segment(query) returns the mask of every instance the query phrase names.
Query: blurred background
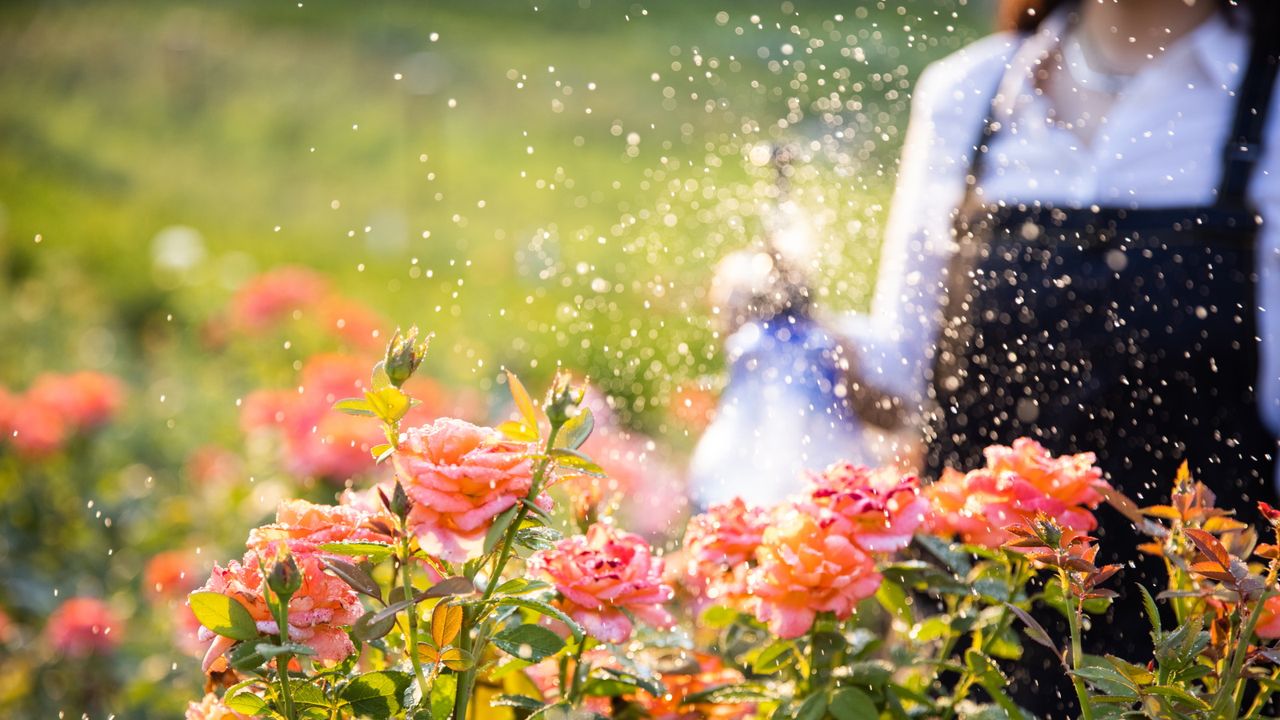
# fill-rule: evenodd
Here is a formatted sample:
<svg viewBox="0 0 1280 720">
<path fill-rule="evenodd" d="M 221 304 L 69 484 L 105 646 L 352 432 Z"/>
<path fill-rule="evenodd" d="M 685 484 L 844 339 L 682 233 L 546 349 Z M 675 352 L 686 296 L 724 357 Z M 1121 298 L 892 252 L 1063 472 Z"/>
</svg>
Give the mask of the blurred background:
<svg viewBox="0 0 1280 720">
<path fill-rule="evenodd" d="M 483 423 L 504 412 L 500 368 L 510 368 L 538 390 L 558 365 L 591 379 L 604 428 L 592 453 L 615 477 L 601 496 L 632 495 L 630 512 L 655 542 L 679 530 L 682 468 L 722 384 L 721 333 L 706 296 L 718 260 L 759 243 L 780 196 L 768 149 L 781 142 L 798 149 L 786 187 L 792 213 L 801 220 L 809 279 L 821 312 L 866 309 L 914 79 L 924 66 L 990 31 L 989 2 L 615 2 L 601 0 L 354 3 L 330 1 L 82 2 L 59 0 L 0 5 L 0 349 L 0 589 L 0 716 L 174 717 L 201 691 L 198 659 L 186 655 L 184 596 L 288 495 L 322 500 L 376 472 L 366 453 L 368 429 L 326 412 L 333 397 L 351 395 L 394 327 L 416 324 L 436 335 L 420 386 L 421 418 L 448 413 Z"/>
</svg>

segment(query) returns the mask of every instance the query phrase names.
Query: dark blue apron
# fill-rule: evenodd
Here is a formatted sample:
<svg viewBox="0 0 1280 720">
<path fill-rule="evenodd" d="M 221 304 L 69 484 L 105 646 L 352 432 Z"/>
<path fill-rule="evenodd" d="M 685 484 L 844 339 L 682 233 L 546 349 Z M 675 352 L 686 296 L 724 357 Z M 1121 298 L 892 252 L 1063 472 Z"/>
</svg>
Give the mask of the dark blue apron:
<svg viewBox="0 0 1280 720">
<path fill-rule="evenodd" d="M 1056 453 L 1094 452 L 1110 483 L 1143 506 L 1167 501 L 1176 469 L 1182 461 L 1217 494 L 1218 502 L 1249 522 L 1257 521 L 1256 500 L 1274 501 L 1273 477 L 1277 443 L 1260 418 L 1255 385 L 1258 375 L 1256 240 L 1261 220 L 1245 195 L 1259 153 L 1276 70 L 1274 43 L 1256 42 L 1240 91 L 1215 204 L 1207 206 L 1150 209 L 1050 207 L 1038 204 L 1003 207 L 978 206 L 973 188 L 983 171 L 988 142 L 999 126 L 989 117 L 973 156 L 967 198 L 955 222 L 959 248 L 951 266 L 947 319 L 941 332 L 931 381 L 934 409 L 928 422 L 926 476 L 937 477 L 943 467 L 969 469 L 982 465 L 982 447 L 1030 435 Z M 1107 585 L 1124 594 L 1088 636 L 1096 643 L 1085 652 L 1115 654 L 1142 662 L 1150 658 L 1150 640 L 1132 584 L 1141 582 L 1154 591 L 1164 587 L 1163 567 L 1133 549 L 1140 540 L 1133 526 L 1113 508 L 1099 508 L 1100 561 L 1125 563 L 1127 569 Z M 1014 697 L 1041 717 L 1072 712 L 1071 688 L 1055 659 L 1032 643 L 1014 673 Z"/>
</svg>

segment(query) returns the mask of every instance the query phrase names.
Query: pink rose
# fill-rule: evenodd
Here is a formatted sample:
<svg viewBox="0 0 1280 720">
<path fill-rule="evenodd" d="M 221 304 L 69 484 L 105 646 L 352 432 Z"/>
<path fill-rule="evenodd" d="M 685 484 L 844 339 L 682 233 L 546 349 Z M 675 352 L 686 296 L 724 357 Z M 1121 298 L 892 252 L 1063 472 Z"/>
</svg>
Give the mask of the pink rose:
<svg viewBox="0 0 1280 720">
<path fill-rule="evenodd" d="M 871 557 L 843 534 L 825 532 L 814 517 L 791 508 L 786 511 L 765 531 L 762 543 L 756 552 L 758 564 L 750 573 L 748 580 L 749 591 L 755 598 L 755 617 L 767 624 L 773 633 L 784 639 L 799 637 L 810 629 L 818 612 L 832 612 L 840 619 L 848 618 L 858 602 L 876 593 L 882 580 Z"/>
<path fill-rule="evenodd" d="M 549 578 L 563 598 L 562 608 L 591 635 L 605 642 L 620 643 L 630 639 L 633 627 L 627 613 L 659 628 L 671 627 L 673 620 L 663 604 L 673 597 L 673 590 L 663 582 L 663 561 L 652 554 L 648 543 L 636 535 L 619 531 L 607 525 L 595 524 L 590 527 L 586 535 L 573 536 L 560 541 L 554 548 L 537 553 L 529 561 L 530 572 Z"/>
<path fill-rule="evenodd" d="M 1257 635 L 1262 639 L 1271 640 L 1280 638 L 1280 596 L 1271 596 L 1263 605 L 1256 630 Z"/>
<path fill-rule="evenodd" d="M 318 546 L 328 543 L 359 541 L 386 543 L 392 541 L 382 529 L 369 525 L 377 520 L 389 530 L 392 519 L 384 512 L 371 512 L 347 504 L 337 505 L 323 505 L 297 499 L 286 499 L 279 504 L 275 523 L 256 528 L 250 533 L 247 546 L 265 557 L 273 556 L 274 547 L 283 541 L 294 555 L 325 554 Z"/>
<path fill-rule="evenodd" d="M 355 592 L 343 580 L 324 572 L 322 563 L 317 556 L 302 555 L 295 558 L 304 578 L 301 589 L 291 598 L 288 609 L 289 639 L 312 647 L 319 661 L 340 661 L 354 652 L 354 646 L 342 626 L 349 626 L 363 614 L 364 610 Z M 232 561 L 224 568 L 215 565 L 210 578 L 200 590 L 221 593 L 238 599 L 248 610 L 262 633 L 279 634 L 265 597 L 258 556 L 250 550 L 240 562 Z M 207 673 L 235 642 L 202 627 L 199 632 L 199 639 L 208 644 L 202 667 Z"/>
<path fill-rule="evenodd" d="M 50 408 L 57 412 L 67 424 L 78 429 L 90 429 L 106 422 L 118 411 L 123 401 L 123 388 L 119 380 L 113 377 L 92 371 L 81 371 L 68 374 L 45 373 L 38 376 L 26 393 L 25 402 Z"/>
<path fill-rule="evenodd" d="M 233 297 L 231 305 L 231 321 L 234 326 L 252 332 L 261 331 L 318 302 L 329 294 L 329 284 L 323 276 L 312 270 L 299 267 L 281 267 L 259 275 L 246 282 Z"/>
<path fill-rule="evenodd" d="M 963 541 L 994 548 L 1002 545 L 1012 537 L 1004 528 L 1043 513 L 1066 529 L 1086 533 L 1098 527 L 1092 511 L 1102 500 L 1100 489 L 1106 485 L 1091 453 L 1054 457 L 1032 439 L 1020 438 L 1011 447 L 993 446 L 986 449 L 987 467 L 963 474 L 950 469 L 925 491 L 932 505 L 929 524 L 932 531 L 939 534 L 960 536 Z"/>
<path fill-rule="evenodd" d="M 158 553 L 145 564 L 143 586 L 148 598 L 153 602 L 184 597 L 199 584 L 199 577 L 196 573 L 197 562 L 192 553 L 176 550 Z"/>
<path fill-rule="evenodd" d="M 712 506 L 705 512 L 691 518 L 685 532 L 682 546 L 683 566 L 682 581 L 694 594 L 712 601 L 731 601 L 745 592 L 745 574 L 736 570 L 753 559 L 769 521 L 769 513 L 764 509 L 748 506 L 738 497 L 731 502 Z"/>
<path fill-rule="evenodd" d="M 67 657 L 84 657 L 113 651 L 119 643 L 123 627 L 122 620 L 100 600 L 88 597 L 76 597 L 67 600 L 50 615 L 43 633 L 56 652 Z"/>
<path fill-rule="evenodd" d="M 451 418 L 442 418 L 429 425 L 408 430 L 402 436 L 393 458 L 397 476 L 414 504 L 407 522 L 426 553 L 454 562 L 463 562 L 481 551 L 485 534 L 496 517 L 525 498 L 531 489 L 532 475 L 529 445 L 504 440 L 496 431 Z M 540 495 L 536 502 L 550 508 L 550 496 Z"/>
<path fill-rule="evenodd" d="M 929 507 L 928 501 L 920 494 L 919 481 L 913 476 L 902 476 L 888 470 L 872 470 L 846 462 L 834 464 L 821 474 L 811 474 L 809 487 L 801 503 L 805 510 L 818 519 L 821 526 L 829 532 L 841 532 L 868 552 L 892 552 L 905 548 L 927 516 Z"/>
</svg>

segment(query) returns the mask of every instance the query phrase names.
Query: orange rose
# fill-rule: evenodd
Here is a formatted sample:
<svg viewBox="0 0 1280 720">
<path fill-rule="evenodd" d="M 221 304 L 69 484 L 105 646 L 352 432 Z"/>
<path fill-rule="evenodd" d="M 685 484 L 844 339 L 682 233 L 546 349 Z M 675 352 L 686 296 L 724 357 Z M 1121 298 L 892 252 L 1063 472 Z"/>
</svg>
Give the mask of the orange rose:
<svg viewBox="0 0 1280 720">
<path fill-rule="evenodd" d="M 518 503 L 528 495 L 533 480 L 529 445 L 504 440 L 496 431 L 451 418 L 440 418 L 430 425 L 411 429 L 403 434 L 392 458 L 397 476 L 414 504 L 407 521 L 426 553 L 454 562 L 463 562 L 481 551 L 485 534 L 497 516 Z M 538 503 L 549 508 L 550 496 L 540 495 Z"/>
<path fill-rule="evenodd" d="M 848 618 L 859 601 L 875 594 L 882 580 L 871 557 L 844 535 L 825 532 L 813 516 L 789 508 L 765 531 L 761 545 L 755 553 L 759 564 L 749 573 L 748 590 L 756 598 L 754 611 L 757 619 L 768 624 L 773 633 L 784 639 L 799 637 L 810 629 L 818 612 L 832 612 L 840 619 Z"/>
</svg>

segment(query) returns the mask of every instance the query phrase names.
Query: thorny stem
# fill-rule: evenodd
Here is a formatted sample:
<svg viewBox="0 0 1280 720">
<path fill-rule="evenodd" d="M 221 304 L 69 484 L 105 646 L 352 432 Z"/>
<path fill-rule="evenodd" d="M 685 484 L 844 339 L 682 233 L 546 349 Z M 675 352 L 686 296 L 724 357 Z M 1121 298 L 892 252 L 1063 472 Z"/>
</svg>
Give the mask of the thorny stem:
<svg viewBox="0 0 1280 720">
<path fill-rule="evenodd" d="M 408 636 L 406 640 L 406 647 L 417 681 L 422 698 L 429 698 L 430 690 L 418 652 L 418 614 L 417 607 L 411 604 L 407 611 L 408 619 Z M 405 599 L 413 598 L 413 590 L 410 566 L 409 538 L 407 532 L 402 532 L 401 539 L 401 576 Z"/>
<path fill-rule="evenodd" d="M 1259 598 L 1249 610 L 1249 616 L 1233 650 L 1227 672 L 1223 679 L 1213 708 L 1215 717 L 1228 717 L 1225 713 L 1228 700 L 1232 700 L 1230 717 L 1236 717 L 1243 702 L 1246 683 L 1241 683 L 1237 689 L 1236 685 L 1240 680 L 1248 652 L 1249 644 L 1261 616 L 1261 610 L 1272 594 L 1269 588 L 1273 587 L 1280 572 L 1280 557 L 1272 559 L 1263 585 L 1264 589 Z M 1280 543 L 1280 529 L 1277 529 L 1277 542 Z M 1240 610 L 1245 609 L 1242 603 Z"/>
<path fill-rule="evenodd" d="M 277 670 L 281 686 L 281 694 L 284 707 L 284 714 L 287 720 L 296 720 L 296 711 L 294 707 L 288 673 L 288 667 L 292 659 L 292 654 L 286 653 L 276 657 Z M 282 645 L 289 642 L 288 609 L 289 598 L 275 594 L 268 590 L 268 594 L 274 594 L 277 601 L 271 604 L 271 609 L 275 617 L 280 635 Z"/>
<path fill-rule="evenodd" d="M 583 658 L 587 643 L 587 638 L 584 636 L 581 642 L 579 642 L 573 658 L 573 666 L 571 672 L 569 690 L 563 694 L 571 705 L 576 705 L 580 691 L 580 678 L 583 677 L 582 666 Z"/>
<path fill-rule="evenodd" d="M 533 476 L 529 492 L 524 502 L 520 504 L 511 524 L 507 528 L 484 592 L 476 606 L 482 608 L 491 597 L 500 583 L 502 572 L 512 553 L 515 536 L 530 512 L 528 503 L 532 503 L 541 491 L 550 462 L 550 457 L 546 455 L 553 447 L 560 430 L 560 426 L 552 426 L 547 438 L 543 456 Z M 456 720 L 465 720 L 467 706 L 474 681 L 474 670 L 467 670 L 460 675 L 456 693 L 454 715 Z M 460 649 L 470 652 L 470 638 L 467 630 L 477 618 L 472 616 L 472 610 L 464 609 L 465 614 Z"/>
<path fill-rule="evenodd" d="M 506 532 L 485 590 L 481 598 L 481 604 L 488 600 L 501 582 L 501 574 L 511 554 L 514 539 L 521 525 L 530 512 L 528 503 L 534 503 L 541 490 L 551 458 L 545 454 L 550 452 L 561 429 L 558 425 L 550 429 L 544 450 L 544 454 L 533 476 L 526 502 L 521 504 L 512 522 Z"/>
<path fill-rule="evenodd" d="M 1079 670 L 1082 664 L 1081 618 L 1083 610 L 1083 599 L 1078 599 L 1068 616 L 1071 644 L 1071 664 L 1072 670 Z M 1092 720 L 1093 714 L 1085 684 L 1081 678 L 1073 674 L 1072 681 L 1080 707 L 1082 720 Z M 1070 598 L 1072 594 L 1069 574 L 1066 569 L 1060 569 L 1059 573 L 1065 598 Z"/>
</svg>

